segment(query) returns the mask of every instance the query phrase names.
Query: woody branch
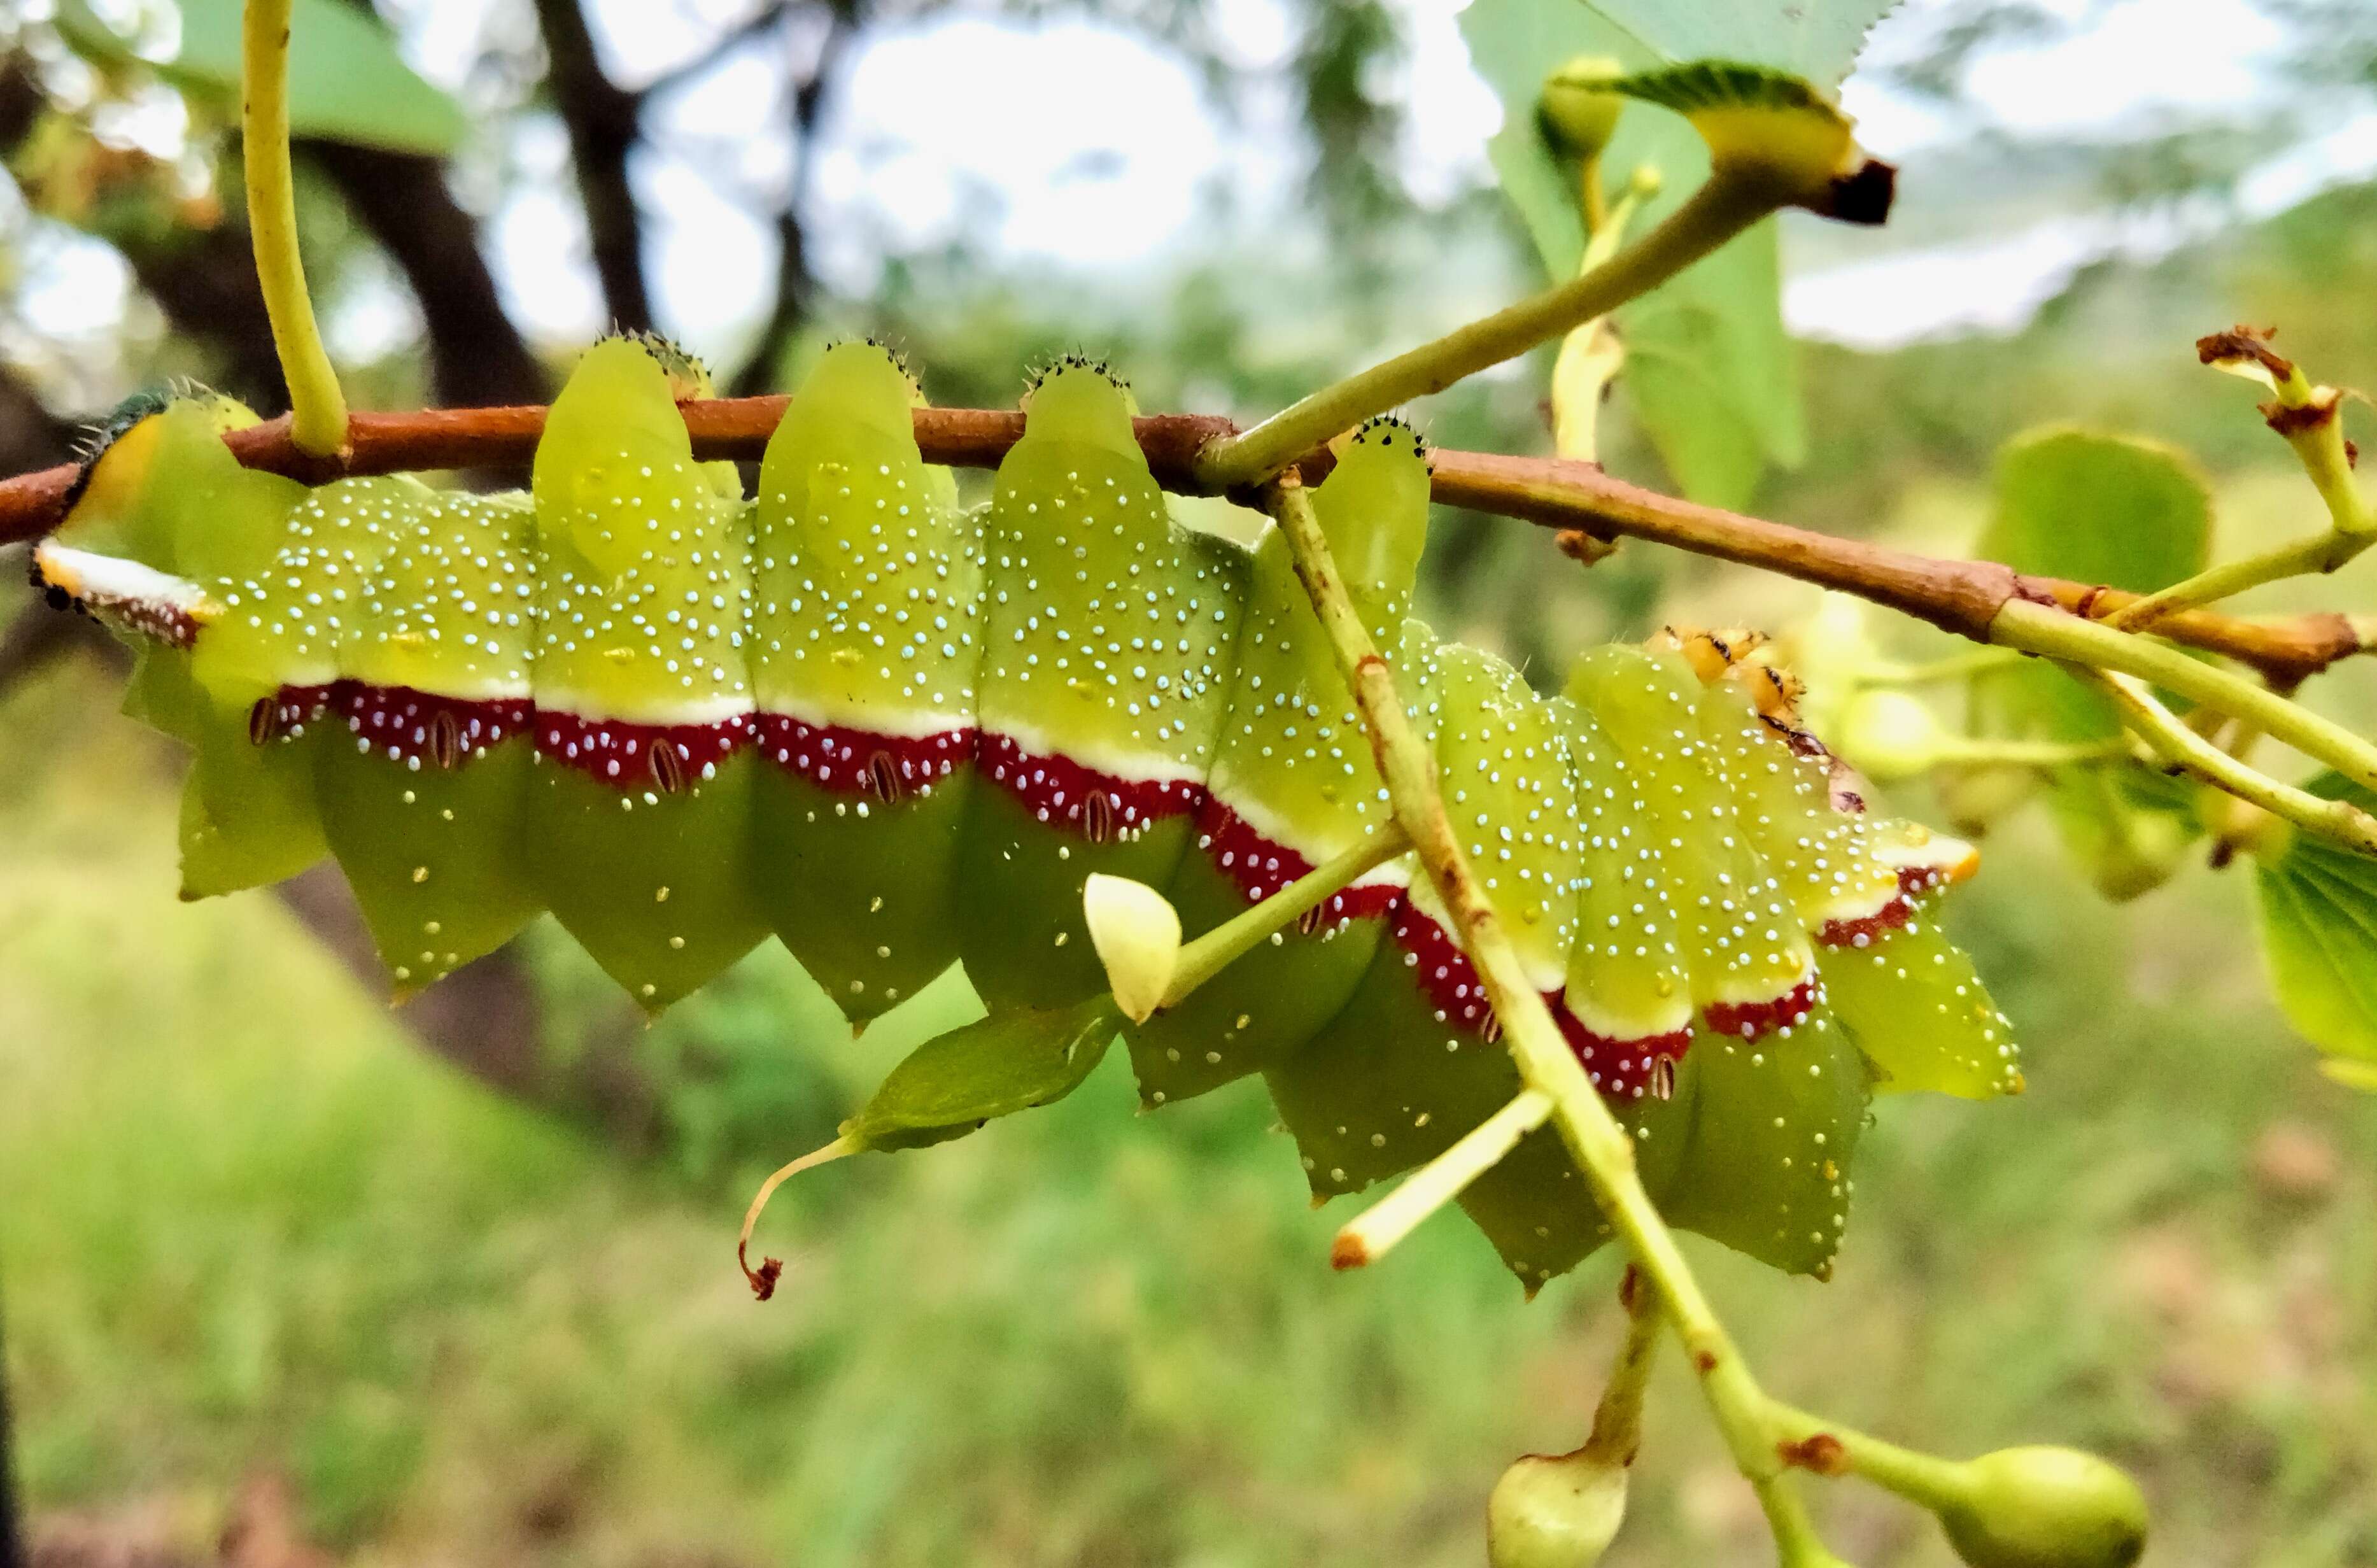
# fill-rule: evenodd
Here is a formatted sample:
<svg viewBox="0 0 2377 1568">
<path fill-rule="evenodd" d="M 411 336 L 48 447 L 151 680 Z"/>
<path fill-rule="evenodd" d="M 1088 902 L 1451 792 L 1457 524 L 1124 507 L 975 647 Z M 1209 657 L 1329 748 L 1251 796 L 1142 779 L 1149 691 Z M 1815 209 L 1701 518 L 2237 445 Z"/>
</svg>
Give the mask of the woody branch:
<svg viewBox="0 0 2377 1568">
<path fill-rule="evenodd" d="M 1448 505 L 1605 539 L 1631 536 L 1845 592 L 1982 642 L 2008 604 L 2021 602 L 2099 619 L 2115 615 L 2138 596 L 2100 585 L 2021 574 L 1996 563 L 1932 557 L 1685 501 L 1629 484 L 1583 461 L 1440 449 L 1435 453 L 1434 497 Z M 352 414 L 346 451 L 325 459 L 300 450 L 284 418 L 233 433 L 225 439 L 243 463 L 317 483 L 352 474 L 528 464 L 543 424 L 543 407 L 522 406 Z M 2321 613 L 2263 621 L 2191 608 L 2156 620 L 2155 636 L 2237 661 L 2284 692 L 2341 659 L 2377 648 L 2377 617 Z M 916 434 L 926 461 L 954 466 L 994 467 L 1021 434 L 1022 415 L 1012 411 L 928 409 L 916 411 Z M 690 401 L 681 406 L 698 455 L 705 459 L 757 459 L 788 401 L 772 396 Z M 1197 454 L 1236 431 L 1231 421 L 1212 416 L 1165 414 L 1140 419 L 1138 436 L 1159 479 L 1176 490 L 1195 494 Z M 65 465 L 0 481 L 0 545 L 38 537 L 60 521 L 78 473 Z M 1331 465 L 1326 451 L 1313 451 L 1297 464 L 1308 483 L 1319 480 Z"/>
</svg>

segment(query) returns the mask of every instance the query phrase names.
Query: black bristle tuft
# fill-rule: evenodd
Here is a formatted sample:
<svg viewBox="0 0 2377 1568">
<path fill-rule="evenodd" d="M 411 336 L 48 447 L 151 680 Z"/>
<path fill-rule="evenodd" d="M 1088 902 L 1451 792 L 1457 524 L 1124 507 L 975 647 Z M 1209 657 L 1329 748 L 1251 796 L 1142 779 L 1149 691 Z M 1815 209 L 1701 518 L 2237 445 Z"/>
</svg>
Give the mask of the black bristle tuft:
<svg viewBox="0 0 2377 1568">
<path fill-rule="evenodd" d="M 116 441 L 146 419 L 164 412 L 173 401 L 209 394 L 195 382 L 178 381 L 164 388 L 145 388 L 129 395 L 87 430 L 75 448 L 78 471 L 64 499 L 63 510 L 69 513 L 81 498 L 100 461 Z"/>
</svg>

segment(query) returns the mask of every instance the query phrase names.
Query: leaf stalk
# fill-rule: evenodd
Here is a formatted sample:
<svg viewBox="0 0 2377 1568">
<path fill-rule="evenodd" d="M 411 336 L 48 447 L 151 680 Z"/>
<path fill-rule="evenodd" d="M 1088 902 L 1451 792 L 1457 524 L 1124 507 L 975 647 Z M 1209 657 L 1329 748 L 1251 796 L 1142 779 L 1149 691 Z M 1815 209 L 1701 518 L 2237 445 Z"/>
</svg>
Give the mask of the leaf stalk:
<svg viewBox="0 0 2377 1568">
<path fill-rule="evenodd" d="M 1720 170 L 1642 238 L 1576 278 L 1320 389 L 1243 433 L 1216 439 L 1199 453 L 1192 471 L 1200 486 L 1220 493 L 1267 478 L 1366 418 L 1444 389 L 1474 373 L 1511 358 L 1647 293 L 1784 205 L 1791 193 L 1769 179 Z"/>
<path fill-rule="evenodd" d="M 317 323 L 298 245 L 288 101 L 289 46 L 293 0 L 247 0 L 243 18 L 243 142 L 248 219 L 259 282 L 290 397 L 293 441 L 301 451 L 319 456 L 337 454 L 347 446 L 348 408 Z"/>
</svg>

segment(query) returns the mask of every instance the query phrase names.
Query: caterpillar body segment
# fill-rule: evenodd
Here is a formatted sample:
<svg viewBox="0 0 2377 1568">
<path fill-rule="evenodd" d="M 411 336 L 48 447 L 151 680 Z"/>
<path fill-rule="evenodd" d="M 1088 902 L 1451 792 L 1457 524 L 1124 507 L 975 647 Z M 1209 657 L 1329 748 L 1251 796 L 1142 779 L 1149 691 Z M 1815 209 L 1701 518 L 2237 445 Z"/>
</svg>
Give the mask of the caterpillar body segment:
<svg viewBox="0 0 2377 1568">
<path fill-rule="evenodd" d="M 352 646 L 309 720 L 321 732 L 314 746 L 316 799 L 330 850 L 340 864 L 400 996 L 506 943 L 545 906 L 530 864 L 532 785 L 535 760 L 531 676 L 536 584 L 532 511 L 522 497 L 433 493 L 415 485 L 383 495 L 389 540 L 364 581 Z"/>
<path fill-rule="evenodd" d="M 1916 907 L 1902 925 L 1825 952 L 1822 963 L 1826 987 L 1842 1023 L 1879 1072 L 1881 1087 L 1893 1091 L 1929 1090 L 1975 1099 L 2022 1092 L 2025 1085 L 2011 1025 L 1994 1003 L 1967 954 L 1948 940 L 1932 909 Z"/>
<path fill-rule="evenodd" d="M 1266 1075 L 1317 1197 L 1354 1191 L 1439 1154 L 1517 1092 L 1519 1084 L 1482 985 L 1431 885 L 1419 880 L 1396 908 L 1370 970 L 1344 1012 Z M 1577 860 L 1575 788 L 1552 711 L 1503 660 L 1463 645 L 1441 648 L 1434 696 L 1445 718 L 1435 732 L 1434 751 L 1447 810 L 1475 872 L 1537 988 L 1557 989 L 1572 943 Z"/>
<path fill-rule="evenodd" d="M 1105 365 L 1069 357 L 1043 375 L 1028 396 L 1025 432 L 997 471 L 985 548 L 983 655 L 977 680 L 979 785 L 962 841 L 959 899 L 972 912 L 962 931 L 962 960 L 976 990 L 992 1009 L 1064 1007 L 1106 988 L 1081 913 L 1081 887 L 1093 871 L 1165 887 L 1190 844 L 1213 748 L 1226 711 L 1247 572 L 1242 550 L 1177 525 L 1131 430 L 1135 404 Z"/>
<path fill-rule="evenodd" d="M 1184 855 L 1165 893 L 1189 930 L 1209 929 L 1354 847 L 1392 820 L 1368 740 L 1283 534 L 1273 529 L 1253 549 L 1228 713 L 1215 746 L 1192 851 Z M 1141 1095 L 1152 1105 L 1189 1097 L 1282 1060 L 1341 1012 L 1369 966 L 1410 874 L 1401 859 L 1368 873 L 1166 1011 L 1128 1031 Z M 1406 617 L 1427 521 L 1428 469 L 1420 438 L 1400 421 L 1375 419 L 1355 433 L 1311 503 L 1349 592 L 1377 645 L 1388 649 L 1409 701 L 1428 700 L 1434 636 Z"/>
<path fill-rule="evenodd" d="M 1699 716 L 1700 684 L 1680 655 L 1614 644 L 1584 653 L 1571 671 L 1568 693 L 1592 714 L 1642 781 L 1641 796 L 1650 830 L 1681 886 L 1691 891 L 1680 925 L 1691 998 L 1712 1032 L 1752 1037 L 1804 1018 L 1821 994 L 1809 938 L 1770 869 L 1737 820 L 1728 784 L 1709 757 Z"/>
<path fill-rule="evenodd" d="M 400 478 L 309 487 L 239 468 L 218 437 L 246 412 L 204 398 L 141 409 L 92 467 L 67 521 L 35 554 L 40 581 L 101 613 L 144 647 L 126 707 L 196 750 L 181 829 L 189 896 L 268 882 L 335 853 L 401 990 L 425 985 L 548 909 L 649 1009 L 693 990 L 772 930 L 857 1022 L 884 1011 L 961 958 L 993 1014 L 984 1039 L 1040 1040 L 1034 1008 L 1106 1018 L 1081 890 L 1100 870 L 1161 889 L 1193 938 L 1380 830 L 1390 816 L 1366 735 L 1281 537 L 1244 549 L 1176 526 L 1132 435 L 1129 394 L 1098 365 L 1068 360 L 1041 379 L 985 510 L 969 513 L 913 438 L 914 383 L 873 344 L 831 349 L 788 409 L 747 501 L 729 465 L 696 463 L 675 403 L 699 373 L 636 339 L 593 350 L 552 409 L 528 493 L 447 495 Z M 1788 1269 L 1822 1273 L 1840 1237 L 1853 1144 L 1874 1085 L 1983 1095 L 2020 1087 L 2007 1027 L 1932 910 L 1938 890 L 1971 873 L 1970 850 L 1912 826 L 1845 814 L 1822 747 L 1795 727 L 1782 678 L 1714 638 L 1586 654 L 1560 698 L 1539 698 L 1499 658 L 1439 641 L 1407 609 L 1428 506 L 1427 458 L 1406 426 L 1380 420 L 1350 436 L 1312 502 L 1344 581 L 1432 752 L 1457 837 L 1528 975 L 1635 1146 L 1638 1171 L 1670 1217 Z M 1320 1196 L 1353 1191 L 1433 1157 L 1518 1092 L 1518 1078 L 1451 921 L 1407 856 L 1377 868 L 1127 1035 L 1145 1100 L 1164 1104 L 1260 1071 Z M 1607 1240 L 1609 1229 L 1559 1138 L 1541 1130 L 1468 1190 L 1462 1203 L 1531 1289 Z M 1095 1057 L 1067 1058 L 1009 1095 L 1020 1107 L 1064 1092 Z"/>
<path fill-rule="evenodd" d="M 868 342 L 830 347 L 788 407 L 760 466 L 753 558 L 758 601 L 750 641 L 761 764 L 753 782 L 753 892 L 775 933 L 854 1023 L 879 1015 L 948 968 L 960 952 L 959 851 L 974 781 L 975 679 L 981 651 L 983 520 L 960 509 L 950 471 L 924 464 L 912 430 L 915 386 L 888 353 Z"/>
<path fill-rule="evenodd" d="M 1554 1015 L 1594 1083 L 1613 1101 L 1638 1100 L 1655 1086 L 1674 1091 L 1661 1080 L 1690 1049 L 1694 1016 L 1690 975 L 1682 945 L 1680 904 L 1687 894 L 1675 858 L 1666 853 L 1642 797 L 1643 782 L 1585 705 L 1565 698 L 1556 706 L 1578 792 L 1580 856 L 1575 940 Z"/>
<path fill-rule="evenodd" d="M 751 605 L 749 513 L 729 464 L 696 464 L 666 369 L 639 340 L 613 339 L 591 349 L 552 407 L 536 455 L 532 483 L 539 569 L 533 689 L 540 766 L 529 812 L 528 864 L 545 905 L 606 972 L 643 1006 L 655 1011 L 705 984 L 769 934 L 752 887 L 747 846 L 756 727 L 746 645 Z"/>
</svg>

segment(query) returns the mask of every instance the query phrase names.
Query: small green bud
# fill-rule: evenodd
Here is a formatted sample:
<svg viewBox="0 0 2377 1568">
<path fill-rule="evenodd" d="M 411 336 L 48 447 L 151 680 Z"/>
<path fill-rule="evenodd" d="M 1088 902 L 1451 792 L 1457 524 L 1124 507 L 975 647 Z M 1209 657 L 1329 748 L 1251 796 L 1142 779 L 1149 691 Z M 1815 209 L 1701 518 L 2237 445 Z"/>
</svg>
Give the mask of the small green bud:
<svg viewBox="0 0 2377 1568">
<path fill-rule="evenodd" d="M 2181 868 L 2194 844 L 2198 828 L 2191 818 L 2165 810 L 2129 810 L 2117 808 L 2105 830 L 2073 847 L 2098 892 L 2113 903 L 2127 902 L 2162 886 Z"/>
<path fill-rule="evenodd" d="M 1609 142 L 1625 102 L 1624 97 L 1607 90 L 1606 85 L 1627 75 L 1619 61 L 1607 56 L 1577 55 L 1547 76 L 1539 99 L 1539 114 L 1547 135 L 1559 151 L 1581 160 L 1595 158 Z"/>
<path fill-rule="evenodd" d="M 1842 715 L 1838 750 L 1851 764 L 1875 780 L 1885 782 L 1921 774 L 1943 759 L 1952 739 L 1929 707 L 1906 692 L 1890 689 L 1870 689 L 1857 694 Z"/>
<path fill-rule="evenodd" d="M 2030 800 L 2044 784 L 2037 769 L 2000 763 L 1941 769 L 1934 782 L 1941 806 L 1957 832 L 1976 837 Z"/>
<path fill-rule="evenodd" d="M 2133 1480 L 2108 1462 L 2079 1450 L 2050 1446 L 2027 1446 L 1997 1451 L 1958 1466 L 1961 1496 L 1939 1507 L 1937 1513 L 1954 1549 L 1970 1568 L 2130 1568 L 2144 1552 L 2148 1523 L 2146 1504 Z"/>
<path fill-rule="evenodd" d="M 1487 1513 L 1489 1568 L 1589 1568 L 1599 1561 L 1623 1520 L 1628 1479 L 1626 1468 L 1589 1448 L 1561 1456 L 1526 1455 L 1514 1462 L 1501 1476 L 1490 1497 Z"/>
</svg>

